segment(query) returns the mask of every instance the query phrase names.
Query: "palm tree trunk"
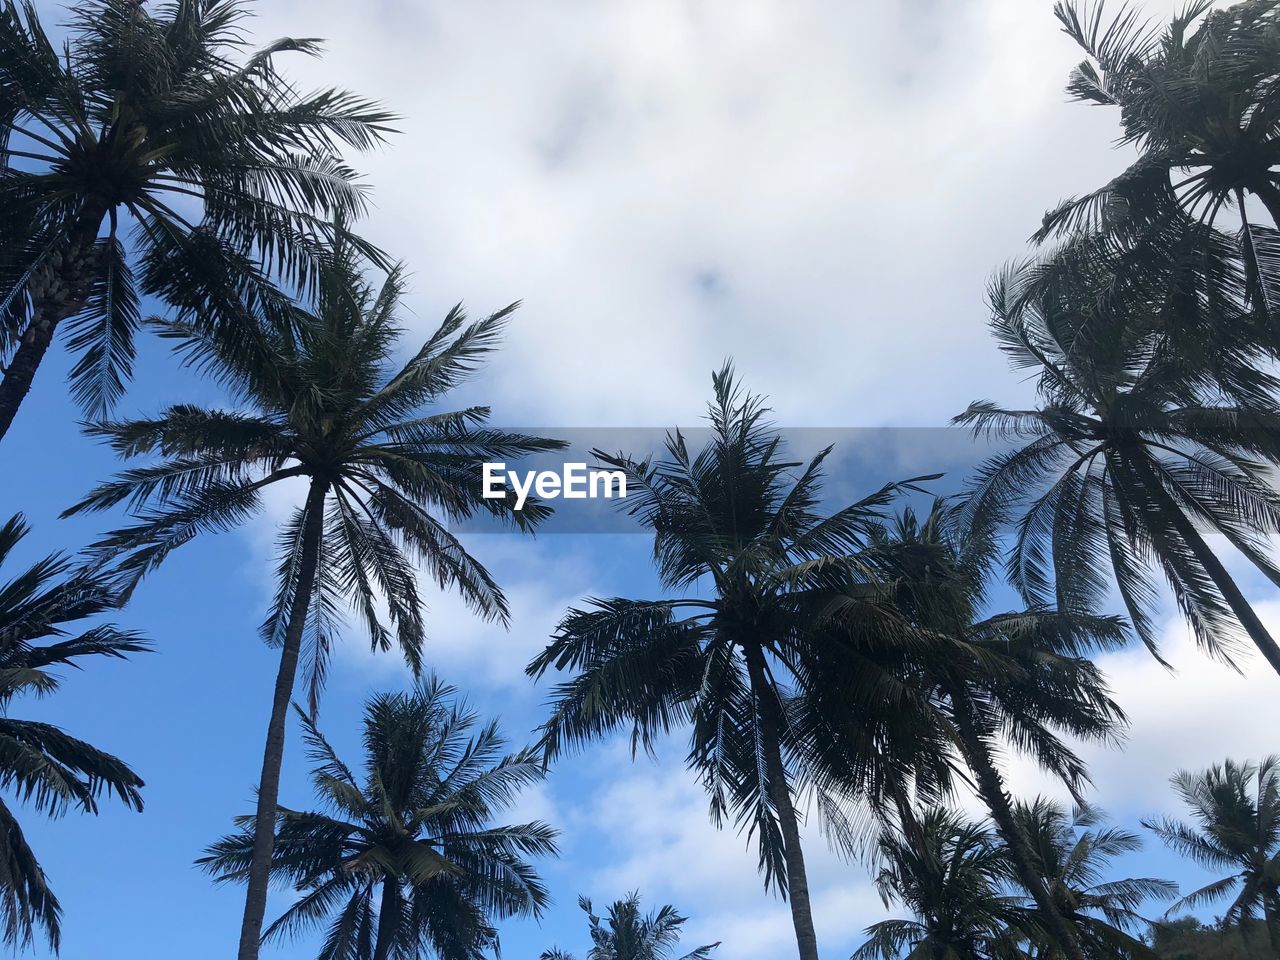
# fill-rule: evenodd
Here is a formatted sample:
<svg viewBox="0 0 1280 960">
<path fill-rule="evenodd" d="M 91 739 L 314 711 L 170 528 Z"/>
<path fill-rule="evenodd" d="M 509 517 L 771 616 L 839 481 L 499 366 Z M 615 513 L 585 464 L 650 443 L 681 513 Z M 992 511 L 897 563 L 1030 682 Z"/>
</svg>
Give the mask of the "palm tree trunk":
<svg viewBox="0 0 1280 960">
<path fill-rule="evenodd" d="M 786 891 L 795 932 L 800 960 L 818 960 L 817 936 L 813 922 L 807 874 L 800 839 L 797 817 L 790 793 L 781 754 L 780 735 L 782 718 L 778 715 L 776 694 L 767 680 L 767 670 L 763 650 L 758 643 L 748 642 L 743 647 L 749 677 L 757 701 L 761 706 L 761 745 L 765 757 L 769 797 L 775 808 L 783 838 L 783 852 L 787 873 Z"/>
<path fill-rule="evenodd" d="M 312 480 L 304 510 L 303 531 L 298 577 L 291 603 L 279 663 L 259 785 L 247 892 L 237 960 L 257 960 L 269 886 L 271 860 L 274 847 L 280 775 L 283 758 L 287 717 L 296 676 L 302 639 L 317 571 L 327 485 L 323 480 Z"/>
<path fill-rule="evenodd" d="M 1276 672 L 1280 675 L 1280 647 L 1263 624 L 1220 560 L 1200 535 L 1194 523 L 1168 493 L 1160 480 L 1148 466 L 1135 457 L 1131 461 L 1150 489 L 1151 495 L 1157 499 L 1173 525 L 1216 586 L 1259 651 Z"/>
<path fill-rule="evenodd" d="M 18 347 L 0 379 L 0 441 L 6 435 L 31 387 L 38 369 L 53 340 L 58 324 L 80 312 L 88 299 L 94 274 L 93 263 L 98 232 L 109 208 L 105 203 L 93 201 L 86 204 L 71 232 L 70 239 L 56 268 L 40 267 L 27 285 L 32 300 L 30 321 L 19 340 Z"/>
<path fill-rule="evenodd" d="M 386 877 L 383 882 L 374 952 L 372 960 L 386 960 L 390 955 L 393 945 L 395 925 L 392 920 L 392 916 L 398 909 L 398 899 L 394 878 Z"/>
<path fill-rule="evenodd" d="M 1008 848 L 1010 857 L 1020 881 L 1034 900 L 1045 920 L 1048 930 L 1068 960 L 1086 960 L 1076 930 L 1062 915 L 1053 899 L 1041 873 L 1037 868 L 1034 854 L 1027 839 L 1014 815 L 1011 800 L 1004 787 L 1002 778 L 982 737 L 978 722 L 967 694 L 964 690 L 952 687 L 948 692 L 960 738 L 960 745 L 966 761 L 975 774 L 979 792 Z"/>
</svg>

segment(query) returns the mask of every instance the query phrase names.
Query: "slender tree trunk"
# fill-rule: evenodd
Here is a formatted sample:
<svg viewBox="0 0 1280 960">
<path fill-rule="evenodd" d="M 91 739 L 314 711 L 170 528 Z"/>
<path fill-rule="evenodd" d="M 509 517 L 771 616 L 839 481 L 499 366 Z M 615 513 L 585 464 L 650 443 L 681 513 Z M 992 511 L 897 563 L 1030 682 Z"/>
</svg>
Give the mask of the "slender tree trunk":
<svg viewBox="0 0 1280 960">
<path fill-rule="evenodd" d="M 1151 489 L 1151 493 L 1161 504 L 1173 525 L 1223 596 L 1259 651 L 1276 672 L 1280 675 L 1280 647 L 1263 624 L 1220 560 L 1201 536 L 1194 523 L 1173 499 L 1153 471 L 1135 457 L 1130 460 Z"/>
<path fill-rule="evenodd" d="M 257 960 L 269 886 L 271 860 L 274 846 L 280 776 L 283 758 L 287 717 L 296 676 L 302 639 L 314 585 L 323 530 L 323 511 L 328 484 L 313 478 L 306 502 L 298 579 L 290 607 L 275 686 L 259 785 L 247 894 L 238 951 L 238 960 Z"/>
<path fill-rule="evenodd" d="M 0 441 L 6 435 L 31 387 L 38 369 L 53 340 L 58 324 L 80 312 L 87 301 L 94 276 L 94 259 L 97 236 L 108 209 L 107 205 L 98 201 L 88 202 L 74 224 L 67 247 L 56 255 L 61 258 L 55 267 L 40 266 L 27 285 L 32 300 L 30 321 L 19 340 L 17 348 L 0 381 Z"/>
<path fill-rule="evenodd" d="M 394 878 L 386 877 L 383 881 L 373 960 L 388 960 L 392 950 L 396 924 L 392 921 L 392 916 L 400 907 Z"/>
<path fill-rule="evenodd" d="M 975 774 L 979 792 L 1009 850 L 1010 857 L 1018 876 L 1044 917 L 1048 930 L 1068 960 L 1086 960 L 1076 930 L 1062 915 L 1053 899 L 1036 862 L 1031 846 L 1014 815 L 1012 804 L 1000 774 L 983 739 L 967 693 L 954 687 L 948 691 L 961 741 L 960 745 L 966 761 Z"/>
<path fill-rule="evenodd" d="M 800 960 L 818 960 L 817 936 L 813 922 L 807 874 L 800 839 L 797 816 L 791 797 L 781 753 L 780 734 L 783 719 L 778 715 L 776 696 L 767 679 L 767 670 L 763 650 L 758 643 L 747 642 L 743 646 L 749 677 L 761 710 L 761 745 L 765 756 L 769 797 L 777 812 L 784 845 L 784 859 L 787 870 L 787 891 Z"/>
</svg>

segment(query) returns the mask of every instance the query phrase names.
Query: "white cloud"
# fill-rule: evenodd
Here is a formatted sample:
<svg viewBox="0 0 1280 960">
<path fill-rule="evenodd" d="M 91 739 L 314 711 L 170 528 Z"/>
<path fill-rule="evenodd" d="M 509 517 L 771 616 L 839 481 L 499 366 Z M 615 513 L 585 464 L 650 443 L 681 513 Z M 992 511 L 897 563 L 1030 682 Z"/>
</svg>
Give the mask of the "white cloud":
<svg viewBox="0 0 1280 960">
<path fill-rule="evenodd" d="M 263 9 L 259 34 L 300 33 L 328 37 L 326 59 L 292 68 L 311 82 L 339 83 L 383 99 L 404 117 L 392 150 L 359 160 L 377 191 L 370 232 L 416 271 L 414 305 L 425 329 L 461 296 L 477 311 L 526 298 L 510 344 L 485 382 L 504 417 L 574 424 L 687 422 L 699 412 L 710 368 L 732 353 L 755 388 L 774 395 L 784 420 L 827 424 L 938 423 L 973 398 L 1013 384 L 984 331 L 983 281 L 994 266 L 1018 254 L 1045 207 L 1110 175 L 1125 159 L 1110 149 L 1116 116 L 1063 103 L 1062 83 L 1077 55 L 1044 6 L 1015 0 L 945 5 L 925 0 L 896 5 L 750 0 L 726 10 L 705 0 L 610 4 L 498 2 L 464 5 L 277 1 Z"/>
</svg>

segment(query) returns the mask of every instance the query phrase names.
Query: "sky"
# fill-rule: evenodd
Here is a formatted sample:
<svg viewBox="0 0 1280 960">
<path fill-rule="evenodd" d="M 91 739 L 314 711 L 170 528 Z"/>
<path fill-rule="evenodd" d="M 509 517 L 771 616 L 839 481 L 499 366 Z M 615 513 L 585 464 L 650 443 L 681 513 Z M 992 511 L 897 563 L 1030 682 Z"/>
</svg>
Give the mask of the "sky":
<svg viewBox="0 0 1280 960">
<path fill-rule="evenodd" d="M 975 398 L 1024 403 L 1031 393 L 985 335 L 984 282 L 1003 261 L 1022 256 L 1045 208 L 1122 170 L 1114 113 L 1065 102 L 1063 85 L 1077 54 L 1052 18 L 1049 0 L 913 0 L 891 3 L 743 0 L 730 6 L 696 0 L 484 2 L 270 0 L 249 27 L 262 43 L 283 35 L 326 37 L 324 59 L 287 61 L 301 86 L 337 84 L 382 100 L 402 118 L 389 149 L 356 159 L 374 193 L 363 232 L 409 266 L 407 354 L 459 299 L 476 315 L 522 300 L 503 351 L 455 400 L 491 403 L 496 424 L 549 429 L 696 426 L 710 392 L 710 373 L 731 355 L 748 387 L 770 396 L 778 422 L 791 427 L 940 427 Z M 53 721 L 128 760 L 147 781 L 144 815 L 105 805 L 99 817 L 72 815 L 50 824 L 28 810 L 21 817 L 66 909 L 63 957 L 202 960 L 228 955 L 238 930 L 242 891 L 213 887 L 191 862 L 251 806 L 276 659 L 255 631 L 269 600 L 273 534 L 295 491 L 284 491 L 243 531 L 185 545 L 140 591 L 118 621 L 153 638 L 154 652 L 69 675 L 60 694 L 13 710 Z M 689 915 L 687 946 L 719 940 L 727 960 L 783 957 L 793 949 L 787 906 L 764 893 L 746 837 L 709 825 L 705 798 L 681 764 L 686 745 L 677 734 L 649 761 L 608 742 L 558 764 L 545 785 L 525 795 L 512 819 L 543 818 L 563 831 L 561 858 L 541 865 L 556 902 L 542 919 L 502 925 L 503 955 L 523 960 L 554 944 L 582 954 L 588 944 L 579 893 L 602 905 L 634 888 Z M 568 607 L 590 596 L 660 596 L 643 536 L 620 534 L 517 536 L 471 534 L 467 542 L 503 584 L 514 613 L 510 631 L 479 622 L 449 596 L 432 596 L 428 662 L 521 744 L 544 717 L 547 683 L 535 687 L 522 672 Z M 1097 787 L 1090 797 L 1126 826 L 1176 808 L 1165 781 L 1177 769 L 1270 753 L 1280 716 L 1275 677 L 1253 662 L 1239 675 L 1198 655 L 1183 624 L 1170 616 L 1165 631 L 1173 675 L 1136 649 L 1100 661 L 1132 723 L 1126 752 L 1087 749 Z M 58 513 L 116 467 L 109 452 L 79 435 L 60 353 L 48 362 L 5 445 L 0 501 L 34 525 L 20 557 L 79 548 L 118 517 L 57 521 Z M 887 916 L 864 866 L 839 860 L 811 825 L 805 829 L 817 926 L 824 957 L 848 957 L 866 925 Z M 361 703 L 370 692 L 408 688 L 412 678 L 394 657 L 370 654 L 356 630 L 336 652 L 320 726 L 354 763 Z M 219 404 L 223 398 L 153 344 L 144 344 L 139 377 L 118 411 L 131 416 L 177 401 Z M 1118 869 L 1198 885 L 1206 876 L 1150 843 Z M 296 728 L 289 742 L 281 801 L 296 808 L 312 800 Z M 1280 599 L 1242 568 L 1239 580 L 1270 623 L 1280 629 Z M 1006 759 L 1017 792 L 1056 791 L 1021 758 Z M 263 951 L 269 957 L 311 957 L 308 940 Z M 36 3 L 50 23 L 62 17 L 60 5 Z"/>
</svg>

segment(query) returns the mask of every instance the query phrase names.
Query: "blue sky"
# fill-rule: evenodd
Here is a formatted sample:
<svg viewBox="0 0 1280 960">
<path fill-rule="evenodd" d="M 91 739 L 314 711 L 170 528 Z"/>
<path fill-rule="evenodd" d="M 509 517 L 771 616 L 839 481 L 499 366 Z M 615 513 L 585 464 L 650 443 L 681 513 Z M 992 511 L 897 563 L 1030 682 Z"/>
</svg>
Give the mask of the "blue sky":
<svg viewBox="0 0 1280 960">
<path fill-rule="evenodd" d="M 1075 54 L 1043 3 L 1012 0 L 886 4 L 742 0 L 732 10 L 695 0 L 590 5 L 579 0 L 465 4 L 272 0 L 252 27 L 263 42 L 286 33 L 329 38 L 324 61 L 291 65 L 303 85 L 337 83 L 385 100 L 404 117 L 394 149 L 358 161 L 377 193 L 366 231 L 413 270 L 407 350 L 460 298 L 476 313 L 524 298 L 506 349 L 456 400 L 491 402 L 498 424 L 591 427 L 695 425 L 709 392 L 709 372 L 731 353 L 749 386 L 773 397 L 779 423 L 802 427 L 937 427 L 974 398 L 1021 402 L 1028 394 L 985 335 L 982 284 L 993 267 L 1018 254 L 1044 208 L 1121 168 L 1112 114 L 1064 103 L 1061 88 Z M 155 653 L 69 675 L 59 696 L 14 710 L 54 721 L 129 760 L 148 782 L 146 813 L 23 820 L 66 908 L 64 957 L 223 958 L 237 931 L 241 891 L 213 888 L 190 862 L 251 805 L 276 658 L 256 637 L 270 589 L 271 530 L 288 505 L 283 497 L 244 531 L 184 546 L 118 619 L 155 640 Z M 672 902 L 691 916 L 689 944 L 723 939 L 730 960 L 786 955 L 790 936 L 786 906 L 764 896 L 744 838 L 708 826 L 703 798 L 679 765 L 684 742 L 673 737 L 656 764 L 609 743 L 562 763 L 516 815 L 545 818 L 564 831 L 564 857 L 543 866 L 557 903 L 542 922 L 505 925 L 504 955 L 524 959 L 552 944 L 583 951 L 586 927 L 574 901 L 583 892 L 601 903 L 639 887 L 650 904 Z M 478 534 L 469 540 L 507 589 L 515 614 L 511 632 L 477 622 L 447 596 L 432 601 L 430 663 L 521 742 L 541 719 L 544 694 L 521 673 L 567 606 L 588 595 L 657 596 L 644 538 L 620 535 L 517 537 Z M 1093 752 L 1098 802 L 1126 824 L 1170 806 L 1165 780 L 1175 768 L 1268 753 L 1280 715 L 1274 677 L 1252 665 L 1243 679 L 1195 655 L 1180 624 L 1170 622 L 1167 646 L 1181 673 L 1170 677 L 1139 650 L 1108 657 L 1104 664 L 1134 724 L 1127 754 Z M 110 453 L 78 435 L 59 356 L 48 362 L 5 447 L 0 502 L 32 521 L 23 557 L 82 546 L 112 518 L 57 521 L 57 513 L 115 468 Z M 847 956 L 865 925 L 885 915 L 863 867 L 838 862 L 814 833 L 809 844 L 819 933 L 827 957 Z M 362 697 L 410 682 L 395 658 L 370 656 L 356 632 L 336 654 L 320 722 L 353 760 Z M 133 415 L 178 400 L 216 404 L 221 397 L 149 343 L 121 412 Z M 1201 875 L 1151 845 L 1124 869 L 1194 883 Z M 283 803 L 311 801 L 296 737 L 286 758 Z M 1014 757 L 1009 776 L 1021 792 L 1050 787 Z M 1280 625 L 1280 604 L 1242 571 L 1268 622 Z M 302 944 L 266 955 L 306 957 Z"/>
</svg>

